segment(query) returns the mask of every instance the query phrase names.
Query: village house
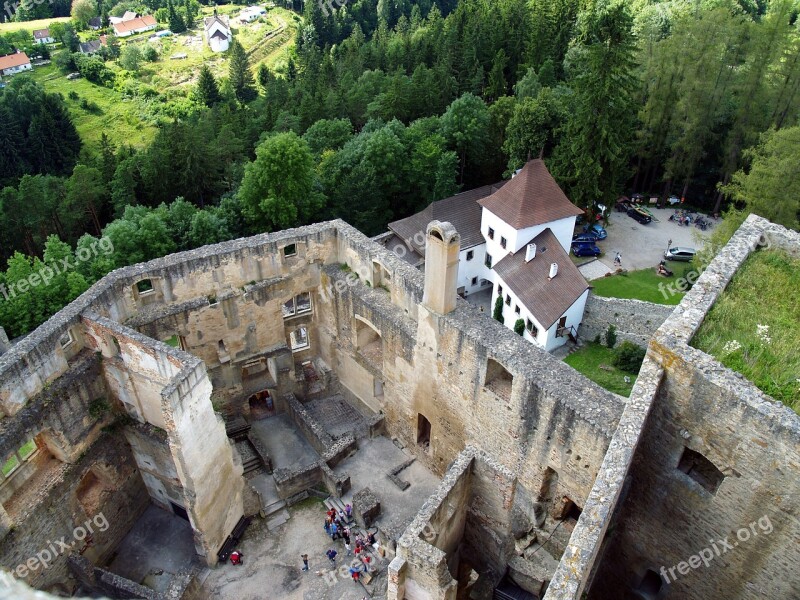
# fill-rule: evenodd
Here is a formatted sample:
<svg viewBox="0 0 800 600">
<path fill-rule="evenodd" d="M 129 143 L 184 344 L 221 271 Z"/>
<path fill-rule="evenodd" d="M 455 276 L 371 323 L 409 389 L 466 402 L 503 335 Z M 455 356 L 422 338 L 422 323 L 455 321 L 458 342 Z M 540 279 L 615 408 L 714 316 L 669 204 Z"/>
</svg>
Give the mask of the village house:
<svg viewBox="0 0 800 600">
<path fill-rule="evenodd" d="M 79 49 L 82 54 L 94 54 L 100 51 L 100 50 L 104 44 L 100 39 L 95 40 L 91 40 L 79 44 Z"/>
<path fill-rule="evenodd" d="M 1 57 L 0 58 L 0 75 L 5 76 L 11 75 L 32 69 L 30 61 L 26 53 L 22 52 L 17 53 Z"/>
<path fill-rule="evenodd" d="M 267 12 L 266 9 L 260 6 L 248 6 L 241 11 L 238 18 L 241 23 L 250 23 L 256 20 L 260 17 L 266 15 Z"/>
<path fill-rule="evenodd" d="M 35 43 L 39 44 L 43 44 L 54 43 L 55 39 L 50 35 L 49 29 L 39 29 L 32 32 Z"/>
<path fill-rule="evenodd" d="M 582 319 L 589 286 L 568 255 L 576 218 L 582 211 L 570 202 L 548 171 L 543 160 L 531 160 L 509 181 L 474 189 L 434 203 L 416 215 L 388 224 L 393 235 L 384 240 L 384 245 L 396 251 L 400 248 L 407 261 L 421 267 L 424 262 L 424 237 L 419 234 L 431 220 L 450 221 L 461 236 L 457 288 L 462 297 L 491 289 L 491 310 L 499 297 L 503 298 L 502 313 L 504 324 L 513 329 L 519 320 L 524 323 L 523 337 L 549 350 L 562 345 L 571 337 L 575 338 Z"/>
<path fill-rule="evenodd" d="M 205 33 L 208 44 L 212 51 L 217 52 L 222 52 L 227 51 L 232 40 L 232 34 L 229 23 L 228 18 L 224 16 L 220 16 L 215 13 L 212 17 L 209 17 L 204 20 L 204 25 Z"/>
<path fill-rule="evenodd" d="M 137 33 L 154 30 L 157 25 L 156 19 L 150 15 L 146 15 L 146 16 L 134 18 L 113 24 L 114 32 L 117 37 L 127 37 Z"/>
</svg>

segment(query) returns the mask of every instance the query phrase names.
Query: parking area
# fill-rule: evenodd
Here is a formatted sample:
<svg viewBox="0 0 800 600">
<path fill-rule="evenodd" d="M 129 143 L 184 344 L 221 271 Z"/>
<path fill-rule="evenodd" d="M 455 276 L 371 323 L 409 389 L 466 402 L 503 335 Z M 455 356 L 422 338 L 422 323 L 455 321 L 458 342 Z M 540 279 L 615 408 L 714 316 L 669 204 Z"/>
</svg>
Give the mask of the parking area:
<svg viewBox="0 0 800 600">
<path fill-rule="evenodd" d="M 651 223 L 644 225 L 639 223 L 625 213 L 612 211 L 607 227 L 608 237 L 596 243 L 603 252 L 599 260 L 610 269 L 614 269 L 614 257 L 617 252 L 621 253 L 623 269 L 634 270 L 654 267 L 661 261 L 670 239 L 673 246 L 681 246 L 701 249 L 715 226 L 703 231 L 693 226 L 684 226 L 668 219 L 676 211 L 672 208 L 649 208 L 654 218 Z"/>
</svg>

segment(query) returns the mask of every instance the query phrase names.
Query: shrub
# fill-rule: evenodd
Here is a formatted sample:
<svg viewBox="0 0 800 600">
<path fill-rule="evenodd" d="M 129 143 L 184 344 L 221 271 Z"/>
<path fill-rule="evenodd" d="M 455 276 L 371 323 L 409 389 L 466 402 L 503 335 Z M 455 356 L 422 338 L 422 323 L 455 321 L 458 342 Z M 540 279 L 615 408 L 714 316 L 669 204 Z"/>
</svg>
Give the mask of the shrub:
<svg viewBox="0 0 800 600">
<path fill-rule="evenodd" d="M 72 90 L 70 92 L 69 90 L 68 96 L 71 100 L 75 100 L 75 101 L 79 100 L 80 97 L 76 91 Z"/>
<path fill-rule="evenodd" d="M 525 323 L 523 319 L 517 319 L 514 325 L 514 330 L 518 335 L 523 336 L 525 329 Z"/>
<path fill-rule="evenodd" d="M 615 345 L 617 340 L 616 329 L 615 325 L 611 324 L 608 328 L 606 332 L 606 346 L 609 348 L 613 348 Z"/>
<path fill-rule="evenodd" d="M 502 296 L 498 296 L 497 300 L 496 300 L 494 309 L 493 314 L 493 318 L 501 323 L 504 323 L 504 318 L 502 314 L 503 308 L 503 300 Z"/>
<path fill-rule="evenodd" d="M 623 341 L 614 352 L 613 364 L 620 369 L 633 373 L 638 373 L 645 356 L 646 350 L 643 348 L 629 341 Z"/>
</svg>

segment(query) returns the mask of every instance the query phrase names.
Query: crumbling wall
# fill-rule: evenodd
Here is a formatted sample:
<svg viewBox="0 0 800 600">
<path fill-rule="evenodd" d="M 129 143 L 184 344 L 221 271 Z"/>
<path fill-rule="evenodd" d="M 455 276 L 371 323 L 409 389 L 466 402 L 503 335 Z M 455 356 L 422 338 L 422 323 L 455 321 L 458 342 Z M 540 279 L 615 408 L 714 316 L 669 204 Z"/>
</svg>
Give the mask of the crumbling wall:
<svg viewBox="0 0 800 600">
<path fill-rule="evenodd" d="M 800 416 L 776 402 L 715 359 L 689 345 L 706 314 L 748 255 L 767 243 L 800 255 L 800 235 L 751 215 L 707 269 L 651 342 L 650 355 L 666 371 L 631 470 L 630 491 L 624 503 L 591 588 L 592 598 L 615 598 L 641 588 L 649 569 L 651 581 L 661 581 L 660 598 L 698 599 L 717 596 L 724 589 L 726 598 L 791 598 L 800 596 L 800 585 L 791 567 L 800 559 L 800 526 L 797 521 L 795 503 L 800 491 Z M 699 474 L 685 466 L 685 452 L 693 460 L 705 463 Z"/>
<path fill-rule="evenodd" d="M 96 564 L 106 560 L 148 505 L 148 495 L 129 449 L 122 436 L 105 433 L 76 464 L 61 463 L 46 472 L 46 477 L 31 481 L 35 486 L 24 491 L 23 506 L 18 507 L 13 528 L 0 541 L 0 565 L 33 587 L 46 589 L 59 585 L 71 590 L 74 583 L 68 571 L 66 560 L 68 554 L 77 552 Z"/>
</svg>

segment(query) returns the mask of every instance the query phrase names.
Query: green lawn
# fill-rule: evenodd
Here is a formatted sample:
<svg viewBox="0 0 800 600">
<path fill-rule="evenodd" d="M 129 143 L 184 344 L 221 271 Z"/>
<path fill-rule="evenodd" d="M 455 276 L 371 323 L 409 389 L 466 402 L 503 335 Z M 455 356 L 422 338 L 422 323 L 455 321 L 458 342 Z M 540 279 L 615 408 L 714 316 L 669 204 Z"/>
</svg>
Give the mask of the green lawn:
<svg viewBox="0 0 800 600">
<path fill-rule="evenodd" d="M 70 21 L 70 17 L 60 17 L 58 18 L 50 18 L 38 20 L 22 22 L 12 22 L 0 23 L 0 34 L 4 34 L 15 31 L 24 30 L 32 31 L 38 29 L 43 29 L 48 28 L 51 23 L 60 22 L 65 23 Z"/>
<path fill-rule="evenodd" d="M 623 371 L 613 366 L 614 351 L 599 343 L 589 343 L 579 350 L 566 357 L 565 362 L 602 387 L 610 391 L 625 397 L 629 396 L 636 378 L 636 374 Z M 629 376 L 630 382 L 626 384 L 624 376 Z"/>
<path fill-rule="evenodd" d="M 44 86 L 46 91 L 63 95 L 73 121 L 84 144 L 97 149 L 103 131 L 116 144 L 129 144 L 135 147 L 143 147 L 155 137 L 156 128 L 144 122 L 139 115 L 140 110 L 135 102 L 123 100 L 120 93 L 109 88 L 96 85 L 83 78 L 69 81 L 54 65 L 35 67 L 30 73 L 22 76 L 31 77 Z M 83 98 L 100 106 L 100 114 L 92 113 L 80 107 L 80 101 Z M 79 96 L 78 100 L 69 99 L 69 91 L 75 91 Z"/>
<path fill-rule="evenodd" d="M 711 309 L 691 343 L 695 347 L 713 355 L 726 366 L 742 374 L 766 393 L 800 413 L 800 287 L 800 259 L 790 257 L 781 251 L 763 249 L 750 256 Z"/>
<path fill-rule="evenodd" d="M 686 292 L 681 292 L 677 284 L 678 280 L 695 268 L 690 264 L 672 262 L 667 265 L 674 273 L 673 277 L 663 277 L 657 275 L 654 268 L 639 270 L 597 279 L 590 282 L 593 287 L 593 293 L 599 296 L 642 300 L 658 304 L 673 305 L 678 305 Z"/>
</svg>

